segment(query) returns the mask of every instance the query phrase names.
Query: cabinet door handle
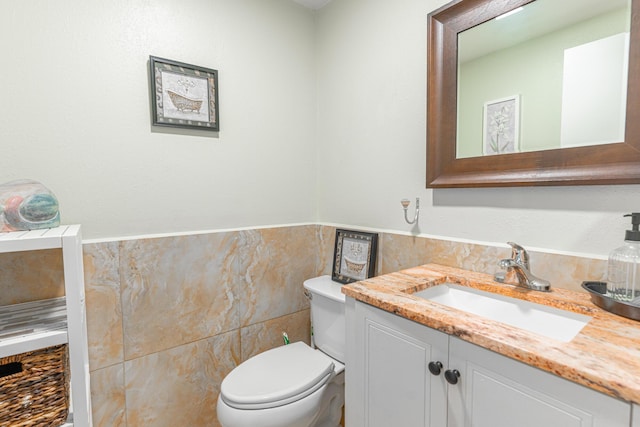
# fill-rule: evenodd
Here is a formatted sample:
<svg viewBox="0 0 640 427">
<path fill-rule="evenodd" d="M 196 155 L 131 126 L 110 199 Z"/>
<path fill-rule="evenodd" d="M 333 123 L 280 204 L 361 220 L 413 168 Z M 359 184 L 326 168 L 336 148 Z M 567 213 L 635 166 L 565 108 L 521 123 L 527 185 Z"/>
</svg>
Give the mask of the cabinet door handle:
<svg viewBox="0 0 640 427">
<path fill-rule="evenodd" d="M 445 373 L 445 378 L 447 382 L 453 385 L 457 384 L 460 377 L 460 373 L 459 371 L 454 369 L 455 370 L 446 370 Z"/>
<path fill-rule="evenodd" d="M 440 375 L 441 371 L 443 367 L 442 363 L 438 361 L 434 362 L 433 361 L 428 364 L 429 371 L 436 376 Z"/>
</svg>

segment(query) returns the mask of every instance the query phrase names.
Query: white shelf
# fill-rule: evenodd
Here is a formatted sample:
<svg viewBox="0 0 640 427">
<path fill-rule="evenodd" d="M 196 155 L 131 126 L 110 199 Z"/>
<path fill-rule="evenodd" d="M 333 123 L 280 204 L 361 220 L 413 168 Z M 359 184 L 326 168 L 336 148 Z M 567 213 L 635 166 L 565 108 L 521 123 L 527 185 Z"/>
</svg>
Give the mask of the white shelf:
<svg viewBox="0 0 640 427">
<path fill-rule="evenodd" d="M 62 248 L 62 236 L 80 226 L 60 226 L 55 228 L 25 231 L 20 231 L 0 233 L 0 253 L 25 251 L 58 248 Z"/>
<path fill-rule="evenodd" d="M 71 407 L 73 422 L 67 421 L 62 427 L 92 427 L 86 316 L 85 309 L 84 277 L 81 232 L 79 225 L 67 225 L 49 229 L 0 233 L 0 253 L 42 250 L 58 248 L 62 250 L 63 266 L 65 286 L 65 297 L 0 307 L 0 358 L 65 343 L 69 344 L 69 361 L 71 376 Z"/>
<path fill-rule="evenodd" d="M 68 339 L 67 330 L 67 320 L 66 301 L 65 297 L 57 298 L 0 307 L 0 358 L 62 344 L 67 343 Z"/>
</svg>

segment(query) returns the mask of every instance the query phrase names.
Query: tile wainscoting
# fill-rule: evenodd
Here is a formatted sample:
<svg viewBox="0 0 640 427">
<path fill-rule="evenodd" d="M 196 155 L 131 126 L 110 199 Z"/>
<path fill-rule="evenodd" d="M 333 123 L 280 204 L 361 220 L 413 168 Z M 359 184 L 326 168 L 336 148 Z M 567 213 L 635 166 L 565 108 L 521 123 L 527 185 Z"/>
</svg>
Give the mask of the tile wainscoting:
<svg viewBox="0 0 640 427">
<path fill-rule="evenodd" d="M 93 414 L 95 427 L 148 426 L 216 426 L 216 401 L 222 379 L 237 364 L 258 353 L 282 344 L 281 332 L 286 331 L 292 341 L 309 341 L 309 305 L 303 293 L 302 282 L 308 278 L 330 273 L 336 227 L 321 225 L 296 226 L 220 232 L 84 244 L 84 255 Z M 497 271 L 497 260 L 510 256 L 510 249 L 389 233 L 380 233 L 377 273 L 383 274 L 418 265 L 433 263 L 490 273 Z M 0 305 L 64 295 L 60 252 L 53 251 L 7 254 L 0 257 Z M 605 260 L 530 251 L 533 273 L 551 281 L 553 286 L 579 290 L 581 281 L 603 279 L 606 268 Z"/>
</svg>

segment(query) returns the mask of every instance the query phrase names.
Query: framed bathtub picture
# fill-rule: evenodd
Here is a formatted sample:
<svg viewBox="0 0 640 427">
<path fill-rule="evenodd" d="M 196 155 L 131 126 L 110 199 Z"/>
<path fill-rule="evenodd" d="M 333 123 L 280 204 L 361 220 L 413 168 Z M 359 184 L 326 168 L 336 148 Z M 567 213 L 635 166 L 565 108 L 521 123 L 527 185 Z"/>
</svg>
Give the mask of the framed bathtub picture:
<svg viewBox="0 0 640 427">
<path fill-rule="evenodd" d="M 332 280 L 342 283 L 349 283 L 369 278 L 375 274 L 375 270 L 377 251 L 377 243 L 378 237 L 377 233 L 372 233 L 340 229 L 336 229 L 336 234 L 333 265 Z"/>
<path fill-rule="evenodd" d="M 202 67 L 166 59 L 150 56 L 149 60 L 152 101 L 152 122 L 154 126 L 164 126 L 215 131 L 219 131 L 218 78 L 217 70 Z"/>
</svg>

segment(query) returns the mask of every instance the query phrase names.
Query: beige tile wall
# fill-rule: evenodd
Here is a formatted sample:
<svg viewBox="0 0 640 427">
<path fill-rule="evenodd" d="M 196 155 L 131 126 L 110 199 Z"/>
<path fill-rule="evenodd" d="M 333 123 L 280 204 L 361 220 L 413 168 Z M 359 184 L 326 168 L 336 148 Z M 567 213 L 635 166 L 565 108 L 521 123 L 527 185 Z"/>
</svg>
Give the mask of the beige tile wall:
<svg viewBox="0 0 640 427">
<path fill-rule="evenodd" d="M 309 341 L 309 306 L 302 290 L 302 281 L 320 273 L 317 255 L 319 226 L 303 226 L 134 240 L 102 244 L 85 244 L 84 249 L 94 426 L 216 426 L 216 402 L 221 381 L 237 364 L 260 352 L 282 344 L 282 332 L 286 330 L 291 340 Z"/>
<path fill-rule="evenodd" d="M 63 296 L 65 294 L 61 250 L 50 249 L 32 252 L 5 253 L 0 256 L 0 306 Z"/>
<path fill-rule="evenodd" d="M 511 257 L 511 249 L 507 248 L 468 243 L 386 233 L 382 233 L 379 237 L 379 261 L 377 270 L 379 274 L 383 274 L 427 263 L 436 263 L 448 266 L 461 268 L 473 271 L 493 274 L 499 271 L 498 260 Z M 587 280 L 603 280 L 606 276 L 607 260 L 541 252 L 529 251 L 532 272 L 537 276 L 550 281 L 552 286 L 562 288 L 582 291 L 581 282 Z"/>
<path fill-rule="evenodd" d="M 322 274 L 330 274 L 334 247 L 335 227 L 309 225 L 300 226 L 85 244 L 84 255 L 93 414 L 95 427 L 217 426 L 215 406 L 220 384 L 225 375 L 239 363 L 252 356 L 282 343 L 282 332 L 286 331 L 292 341 L 309 341 L 309 307 L 302 290 L 303 280 Z M 509 255 L 509 249 L 380 232 L 377 272 L 381 274 L 431 262 L 491 273 L 497 271 L 496 261 Z M 43 251 L 34 253 L 5 254 L 0 257 L 0 305 L 63 295 L 64 291 L 60 251 Z M 606 261 L 586 258 L 531 252 L 531 260 L 534 273 L 551 281 L 553 286 L 579 290 L 581 280 L 598 280 L 604 277 Z"/>
</svg>

